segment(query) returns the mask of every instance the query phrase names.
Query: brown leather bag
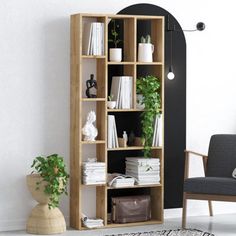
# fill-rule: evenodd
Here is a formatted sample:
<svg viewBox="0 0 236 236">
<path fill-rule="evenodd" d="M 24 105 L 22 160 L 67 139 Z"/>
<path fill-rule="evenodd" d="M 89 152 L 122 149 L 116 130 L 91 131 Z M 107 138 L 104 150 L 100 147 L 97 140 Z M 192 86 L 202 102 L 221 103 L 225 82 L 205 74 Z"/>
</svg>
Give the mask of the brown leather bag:
<svg viewBox="0 0 236 236">
<path fill-rule="evenodd" d="M 147 221 L 151 219 L 151 215 L 150 196 L 148 195 L 141 195 L 139 196 L 116 197 L 112 197 L 112 221 L 115 223 L 129 223 L 134 222 Z"/>
</svg>

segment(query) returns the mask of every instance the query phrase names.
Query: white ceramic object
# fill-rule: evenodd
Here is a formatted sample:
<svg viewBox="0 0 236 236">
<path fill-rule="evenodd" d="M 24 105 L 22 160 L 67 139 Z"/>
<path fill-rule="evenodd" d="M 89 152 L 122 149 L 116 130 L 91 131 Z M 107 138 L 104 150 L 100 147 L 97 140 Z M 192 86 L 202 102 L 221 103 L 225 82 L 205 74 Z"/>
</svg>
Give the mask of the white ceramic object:
<svg viewBox="0 0 236 236">
<path fill-rule="evenodd" d="M 114 109 L 116 105 L 116 101 L 108 101 L 107 103 L 107 107 L 110 109 Z"/>
<path fill-rule="evenodd" d="M 136 97 L 136 108 L 139 109 L 144 109 L 145 108 L 145 104 L 143 104 L 143 100 L 144 98 L 142 94 L 137 94 Z"/>
<path fill-rule="evenodd" d="M 96 120 L 96 113 L 94 111 L 90 111 L 87 117 L 87 120 L 83 128 L 82 127 L 82 132 L 84 136 L 84 141 L 95 141 L 95 137 L 96 138 L 98 134 L 98 130 L 97 129 L 93 124 Z"/>
<path fill-rule="evenodd" d="M 154 45 L 150 43 L 139 43 L 138 48 L 138 61 L 141 62 L 153 62 L 153 55 L 154 49 Z"/>
<path fill-rule="evenodd" d="M 109 58 L 111 62 L 121 62 L 122 60 L 122 49 L 120 48 L 110 48 L 109 51 L 110 58 Z"/>
</svg>

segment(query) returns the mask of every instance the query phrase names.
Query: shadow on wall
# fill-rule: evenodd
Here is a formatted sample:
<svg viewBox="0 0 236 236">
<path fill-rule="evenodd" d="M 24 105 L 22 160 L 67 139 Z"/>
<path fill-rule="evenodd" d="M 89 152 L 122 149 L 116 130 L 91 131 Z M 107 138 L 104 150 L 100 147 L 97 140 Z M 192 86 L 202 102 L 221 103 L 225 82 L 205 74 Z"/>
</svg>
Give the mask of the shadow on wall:
<svg viewBox="0 0 236 236">
<path fill-rule="evenodd" d="M 44 56 L 43 60 L 44 62 L 42 88 L 43 86 L 43 130 L 44 137 L 43 144 L 44 155 L 55 153 L 62 155 L 65 159 L 68 171 L 69 171 L 69 132 L 70 128 L 69 123 L 70 115 L 70 17 L 55 20 L 46 24 L 43 29 L 44 38 L 43 42 Z M 66 201 L 61 201 L 61 208 L 65 216 L 69 215 L 68 204 L 68 197 Z"/>
</svg>

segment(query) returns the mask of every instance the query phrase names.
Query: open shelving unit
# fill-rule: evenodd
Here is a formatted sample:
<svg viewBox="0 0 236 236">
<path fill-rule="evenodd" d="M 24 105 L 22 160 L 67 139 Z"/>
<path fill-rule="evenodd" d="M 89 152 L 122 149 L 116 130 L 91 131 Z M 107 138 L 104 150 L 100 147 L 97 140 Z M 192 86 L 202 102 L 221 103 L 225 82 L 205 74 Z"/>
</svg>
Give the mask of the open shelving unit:
<svg viewBox="0 0 236 236">
<path fill-rule="evenodd" d="M 162 114 L 164 114 L 164 17 L 160 16 L 156 16 L 95 14 L 76 14 L 71 16 L 71 111 L 70 115 L 71 119 L 70 128 L 70 223 L 71 227 L 81 230 L 86 228 L 82 226 L 81 215 L 84 211 L 83 200 L 83 195 L 86 188 L 95 188 L 94 194 L 96 195 L 96 217 L 104 220 L 104 227 L 112 227 L 133 226 L 145 224 L 155 224 L 163 222 L 163 195 L 164 181 L 163 177 L 164 157 L 164 147 L 152 147 L 152 158 L 160 158 L 160 173 L 161 179 L 160 184 L 150 185 L 136 185 L 132 187 L 115 188 L 104 185 L 86 185 L 82 184 L 82 162 L 90 155 L 96 155 L 97 160 L 106 163 L 106 167 L 107 173 L 118 172 L 124 173 L 125 157 L 142 155 L 143 146 L 131 146 L 107 149 L 107 115 L 112 114 L 116 116 L 118 132 L 118 136 L 121 136 L 121 130 L 131 131 L 133 128 L 136 132 L 140 132 L 140 123 L 139 119 L 140 113 L 144 111 L 136 108 L 136 80 L 139 76 L 143 76 L 149 74 L 154 75 L 161 79 Z M 138 195 L 141 194 L 150 194 L 151 198 L 151 209 L 152 219 L 149 221 L 124 224 L 116 224 L 108 222 L 108 216 L 111 210 L 111 197 L 115 196 L 130 195 Z M 107 109 L 107 103 L 108 97 L 110 90 L 111 79 L 116 73 L 133 76 L 133 107 L 130 109 Z M 99 56 L 87 55 L 83 55 L 82 51 L 83 39 L 83 28 L 86 22 L 103 22 L 105 26 L 104 29 L 104 55 Z M 110 19 L 115 19 L 120 25 L 122 44 L 123 57 L 121 62 L 109 62 L 109 53 L 108 34 L 110 30 L 109 25 Z M 155 48 L 153 56 L 153 62 L 148 63 L 138 62 L 138 40 L 142 34 L 150 34 Z M 96 121 L 96 126 L 98 130 L 98 136 L 94 142 L 83 141 L 82 130 L 87 113 L 91 110 L 95 110 L 97 118 Z M 88 78 L 88 73 L 94 73 L 98 88 L 97 91 L 97 98 L 87 98 L 85 95 L 85 82 Z M 162 133 L 164 137 L 164 125 L 163 126 Z M 164 116 L 162 115 L 164 123 Z"/>
</svg>

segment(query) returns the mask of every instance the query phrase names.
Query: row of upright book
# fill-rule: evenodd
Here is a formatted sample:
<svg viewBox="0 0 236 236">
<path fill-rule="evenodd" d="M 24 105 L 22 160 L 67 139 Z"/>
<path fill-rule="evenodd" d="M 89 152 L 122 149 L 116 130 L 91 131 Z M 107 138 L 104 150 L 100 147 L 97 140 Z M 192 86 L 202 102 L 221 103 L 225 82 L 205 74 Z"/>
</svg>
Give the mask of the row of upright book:
<svg viewBox="0 0 236 236">
<path fill-rule="evenodd" d="M 133 107 L 133 98 L 132 100 L 133 94 L 133 77 L 131 76 L 113 76 L 112 79 L 110 95 L 111 93 L 113 96 L 113 100 L 116 101 L 116 109 L 129 109 Z"/>
<path fill-rule="evenodd" d="M 104 55 L 104 23 L 98 22 L 86 22 L 85 24 L 84 22 L 83 37 L 83 55 Z"/>
</svg>

